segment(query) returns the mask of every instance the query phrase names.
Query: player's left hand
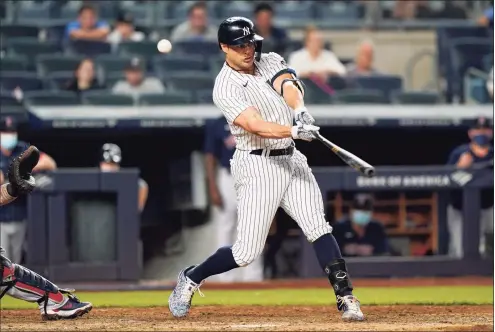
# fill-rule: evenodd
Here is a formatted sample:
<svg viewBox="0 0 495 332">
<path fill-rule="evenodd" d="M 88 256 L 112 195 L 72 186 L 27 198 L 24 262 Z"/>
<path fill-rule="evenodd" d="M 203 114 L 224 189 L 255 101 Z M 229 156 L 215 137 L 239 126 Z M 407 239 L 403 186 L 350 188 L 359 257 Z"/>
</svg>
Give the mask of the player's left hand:
<svg viewBox="0 0 495 332">
<path fill-rule="evenodd" d="M 302 108 L 297 109 L 293 112 L 295 112 L 295 118 L 296 124 L 311 125 L 315 124 L 315 120 L 308 111 L 306 107 L 302 107 Z"/>
<path fill-rule="evenodd" d="M 30 146 L 30 147 L 13 160 L 10 164 L 8 174 L 9 184 L 7 188 L 9 195 L 16 197 L 22 194 L 27 194 L 34 190 L 35 186 L 35 179 L 31 174 L 32 170 L 38 163 L 40 155 L 39 150 L 34 146 Z"/>
<path fill-rule="evenodd" d="M 315 137 L 314 132 L 318 131 L 320 128 L 316 126 L 313 125 L 309 125 L 299 124 L 297 125 L 292 127 L 292 135 L 293 139 L 299 139 L 307 141 L 311 141 L 316 138 Z"/>
</svg>

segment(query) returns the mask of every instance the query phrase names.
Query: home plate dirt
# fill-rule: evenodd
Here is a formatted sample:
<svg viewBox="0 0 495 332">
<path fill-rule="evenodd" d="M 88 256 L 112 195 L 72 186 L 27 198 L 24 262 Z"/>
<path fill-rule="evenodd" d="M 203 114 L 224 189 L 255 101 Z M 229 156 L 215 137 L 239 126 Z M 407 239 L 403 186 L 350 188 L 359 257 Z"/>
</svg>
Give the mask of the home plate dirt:
<svg viewBox="0 0 495 332">
<path fill-rule="evenodd" d="M 95 308 L 89 315 L 70 321 L 42 322 L 38 310 L 2 310 L 0 325 L 1 331 L 124 331 L 318 331 L 449 331 L 493 331 L 494 326 L 492 305 L 475 306 L 416 306 L 398 305 L 396 306 L 363 306 L 367 321 L 363 322 L 349 323 L 342 322 L 335 306 L 197 306 L 192 308 L 190 316 L 184 319 L 176 319 L 171 317 L 166 307 L 143 308 Z"/>
</svg>

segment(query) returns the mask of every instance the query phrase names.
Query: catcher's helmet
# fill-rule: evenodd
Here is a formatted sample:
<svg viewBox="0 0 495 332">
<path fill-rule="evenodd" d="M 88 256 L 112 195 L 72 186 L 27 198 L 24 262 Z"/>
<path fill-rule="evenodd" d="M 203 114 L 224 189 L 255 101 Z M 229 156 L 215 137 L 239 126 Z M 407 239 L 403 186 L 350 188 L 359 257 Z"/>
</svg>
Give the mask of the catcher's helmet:
<svg viewBox="0 0 495 332">
<path fill-rule="evenodd" d="M 255 42 L 255 58 L 258 62 L 260 60 L 262 48 L 262 43 L 263 37 L 262 37 L 255 33 L 254 25 L 252 21 L 246 18 L 242 17 L 230 17 L 222 22 L 219 27 L 218 32 L 218 39 L 219 47 L 221 48 L 220 44 L 235 45 L 241 45 L 250 42 Z"/>
<path fill-rule="evenodd" d="M 101 153 L 101 161 L 109 163 L 120 164 L 120 163 L 122 159 L 121 151 L 120 147 L 115 144 L 110 143 L 106 143 L 102 146 Z"/>
</svg>

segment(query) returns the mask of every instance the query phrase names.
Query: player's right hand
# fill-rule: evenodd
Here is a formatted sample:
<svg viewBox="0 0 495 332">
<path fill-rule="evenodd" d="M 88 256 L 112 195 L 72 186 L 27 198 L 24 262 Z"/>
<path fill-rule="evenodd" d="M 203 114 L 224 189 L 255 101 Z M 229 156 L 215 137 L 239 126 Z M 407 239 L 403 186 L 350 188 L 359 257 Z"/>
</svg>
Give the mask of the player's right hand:
<svg viewBox="0 0 495 332">
<path fill-rule="evenodd" d="M 291 131 L 293 140 L 294 139 L 299 139 L 307 141 L 311 141 L 316 138 L 315 137 L 313 133 L 317 131 L 321 128 L 320 127 L 312 125 L 307 125 L 299 123 L 295 126 L 293 126 Z"/>
<path fill-rule="evenodd" d="M 294 114 L 296 123 L 297 124 L 314 125 L 315 121 L 315 119 L 311 115 L 306 108 L 307 107 L 301 107 L 303 108 L 296 109 Z"/>
</svg>

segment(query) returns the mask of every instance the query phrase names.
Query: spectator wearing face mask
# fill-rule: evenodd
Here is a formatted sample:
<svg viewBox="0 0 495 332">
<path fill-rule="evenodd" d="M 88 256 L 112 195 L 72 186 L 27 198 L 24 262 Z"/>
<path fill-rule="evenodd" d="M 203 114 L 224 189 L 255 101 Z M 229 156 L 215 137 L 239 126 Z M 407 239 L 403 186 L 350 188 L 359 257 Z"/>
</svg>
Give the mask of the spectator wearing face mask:
<svg viewBox="0 0 495 332">
<path fill-rule="evenodd" d="M 9 204 L 5 205 L 0 208 L 0 246 L 4 248 L 11 259 L 13 263 L 21 263 L 22 253 L 22 249 L 25 237 L 27 213 L 27 198 L 24 196 L 18 198 Z M 18 140 L 17 129 L 17 125 L 13 117 L 5 117 L 0 123 L 0 185 L 7 181 L 8 168 L 12 159 L 15 158 L 29 147 L 28 143 Z M 55 170 L 57 166 L 55 162 L 50 156 L 45 153 L 41 152 L 38 163 L 34 168 L 32 173 Z"/>
<path fill-rule="evenodd" d="M 460 169 L 467 169 L 477 167 L 493 167 L 493 163 L 494 153 L 491 141 L 493 137 L 493 129 L 489 126 L 487 118 L 479 118 L 474 121 L 473 125 L 468 131 L 469 143 L 460 145 L 453 150 L 450 155 L 447 163 L 455 166 Z M 463 220 L 462 216 L 463 202 L 462 193 L 457 191 L 452 191 L 451 194 L 450 204 L 447 211 L 447 218 L 449 233 L 449 255 L 456 257 L 463 257 L 463 246 L 462 242 L 463 232 Z M 486 249 L 485 242 L 487 235 L 493 236 L 493 209 L 494 197 L 492 188 L 482 190 L 481 195 L 480 232 L 480 253 L 484 254 Z"/>
<path fill-rule="evenodd" d="M 120 164 L 122 160 L 122 155 L 120 147 L 118 145 L 111 143 L 106 143 L 102 146 L 100 155 L 101 157 L 99 167 L 101 172 L 118 172 L 120 169 Z M 139 177 L 138 184 L 138 208 L 140 212 L 144 209 L 148 196 L 148 186 L 147 182 L 143 179 Z"/>
<path fill-rule="evenodd" d="M 349 216 L 334 225 L 332 232 L 339 246 L 341 251 L 344 256 L 375 256 L 388 254 L 388 241 L 384 226 L 379 222 L 373 219 L 373 200 L 371 196 L 367 194 L 358 194 L 354 197 L 350 211 Z"/>
</svg>

